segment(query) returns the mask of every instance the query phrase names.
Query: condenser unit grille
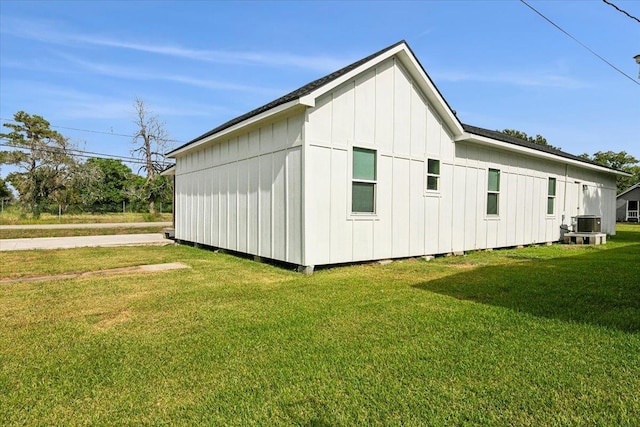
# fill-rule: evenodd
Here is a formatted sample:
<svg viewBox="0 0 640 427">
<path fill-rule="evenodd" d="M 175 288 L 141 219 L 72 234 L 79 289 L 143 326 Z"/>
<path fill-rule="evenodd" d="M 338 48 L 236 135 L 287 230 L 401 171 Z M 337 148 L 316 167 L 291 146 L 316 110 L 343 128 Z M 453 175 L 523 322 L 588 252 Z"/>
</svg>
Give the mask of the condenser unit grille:
<svg viewBox="0 0 640 427">
<path fill-rule="evenodd" d="M 592 215 L 583 215 L 577 217 L 577 232 L 582 233 L 601 233 L 601 217 Z"/>
</svg>

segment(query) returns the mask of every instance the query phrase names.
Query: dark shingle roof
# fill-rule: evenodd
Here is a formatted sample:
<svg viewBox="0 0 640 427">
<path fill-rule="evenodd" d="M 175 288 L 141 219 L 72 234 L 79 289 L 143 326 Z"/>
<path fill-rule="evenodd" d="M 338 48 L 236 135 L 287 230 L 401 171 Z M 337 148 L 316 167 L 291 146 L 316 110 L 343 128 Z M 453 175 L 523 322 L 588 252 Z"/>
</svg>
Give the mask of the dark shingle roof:
<svg viewBox="0 0 640 427">
<path fill-rule="evenodd" d="M 311 82 L 277 99 L 233 119 L 205 133 L 175 149 L 172 152 L 179 150 L 195 142 L 224 130 L 252 117 L 256 116 L 271 109 L 291 101 L 296 100 L 335 80 L 376 57 L 392 49 L 401 44 L 406 42 L 402 40 L 398 42 L 332 73 Z"/>
<path fill-rule="evenodd" d="M 599 164 L 588 159 L 571 154 L 558 149 L 530 142 L 498 131 L 494 131 L 466 124 L 462 124 L 464 130 L 469 133 L 485 137 L 494 139 L 523 147 L 556 155 L 562 157 L 578 161 L 607 168 Z"/>
<path fill-rule="evenodd" d="M 429 76 L 417 57 L 405 41 L 402 40 L 332 73 L 311 82 L 287 94 L 264 105 L 228 121 L 173 150 L 169 154 L 188 146 L 202 139 L 215 134 L 255 116 L 279 106 L 307 95 L 355 69 L 382 54 L 404 43 L 411 53 L 449 110 L 453 111 Z M 553 148 L 526 141 L 498 131 L 494 131 L 462 123 L 463 130 L 469 133 L 494 139 L 523 147 L 532 149 L 593 165 L 602 166 L 590 160 Z"/>
<path fill-rule="evenodd" d="M 635 189 L 640 187 L 640 183 L 638 183 L 634 185 L 621 192 L 621 193 L 617 195 L 617 199 L 618 198 L 634 190 Z"/>
</svg>

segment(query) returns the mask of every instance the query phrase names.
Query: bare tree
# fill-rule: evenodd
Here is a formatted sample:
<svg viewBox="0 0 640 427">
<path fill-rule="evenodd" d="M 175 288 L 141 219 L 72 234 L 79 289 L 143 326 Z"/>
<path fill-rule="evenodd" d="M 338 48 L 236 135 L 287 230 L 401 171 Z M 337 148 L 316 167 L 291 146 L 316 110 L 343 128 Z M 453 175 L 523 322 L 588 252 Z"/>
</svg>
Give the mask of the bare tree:
<svg viewBox="0 0 640 427">
<path fill-rule="evenodd" d="M 139 158 L 144 162 L 138 172 L 146 170 L 145 197 L 149 205 L 149 213 L 153 215 L 157 214 L 155 206 L 155 201 L 159 197 L 158 188 L 164 187 L 161 182 L 163 177 L 159 175 L 165 166 L 165 159 L 164 152 L 168 149 L 169 135 L 165 128 L 165 122 L 159 120 L 158 116 L 152 114 L 145 104 L 143 100 L 136 98 L 134 103 L 135 113 L 135 118 L 134 122 L 137 129 L 132 141 L 135 147 L 130 153 Z"/>
</svg>

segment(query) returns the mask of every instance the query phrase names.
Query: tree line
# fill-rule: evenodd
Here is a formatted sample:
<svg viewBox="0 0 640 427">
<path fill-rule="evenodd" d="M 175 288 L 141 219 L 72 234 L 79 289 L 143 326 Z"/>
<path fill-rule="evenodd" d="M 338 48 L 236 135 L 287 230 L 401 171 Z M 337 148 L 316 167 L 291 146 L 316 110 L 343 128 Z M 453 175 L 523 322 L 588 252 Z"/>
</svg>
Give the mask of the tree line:
<svg viewBox="0 0 640 427">
<path fill-rule="evenodd" d="M 163 122 L 149 112 L 143 101 L 135 99 L 135 123 L 137 130 L 132 140 L 133 148 L 132 153 L 138 158 L 145 176 L 137 175 L 121 160 L 106 158 L 89 158 L 83 161 L 74 145 L 62 134 L 52 129 L 50 123 L 41 116 L 20 111 L 14 114 L 12 123 L 3 124 L 11 131 L 0 134 L 3 145 L 10 149 L 0 151 L 0 165 L 13 165 L 16 170 L 6 175 L 6 180 L 0 179 L 0 199 L 11 200 L 15 198 L 7 183 L 17 191 L 16 203 L 37 218 L 44 212 L 62 211 L 66 213 L 87 212 L 95 213 L 120 212 L 127 206 L 129 211 L 147 212 L 157 216 L 159 204 L 166 212 L 172 208 L 173 180 L 160 174 L 167 164 L 163 154 L 167 148 L 168 136 Z"/>
</svg>

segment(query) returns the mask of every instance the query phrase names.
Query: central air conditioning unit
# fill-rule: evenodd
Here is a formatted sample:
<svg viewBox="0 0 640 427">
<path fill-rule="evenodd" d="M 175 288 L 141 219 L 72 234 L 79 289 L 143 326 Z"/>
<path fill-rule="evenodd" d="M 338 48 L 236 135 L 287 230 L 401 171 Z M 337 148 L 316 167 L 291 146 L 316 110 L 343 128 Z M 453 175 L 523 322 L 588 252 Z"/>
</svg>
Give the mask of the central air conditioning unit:
<svg viewBox="0 0 640 427">
<path fill-rule="evenodd" d="M 576 217 L 577 221 L 577 227 L 576 232 L 581 233 L 601 233 L 601 217 L 593 215 L 581 215 Z"/>
</svg>

